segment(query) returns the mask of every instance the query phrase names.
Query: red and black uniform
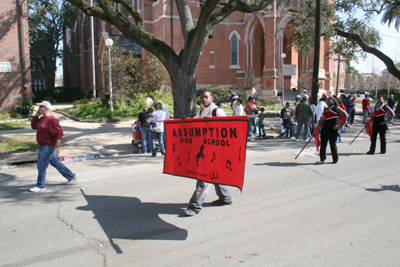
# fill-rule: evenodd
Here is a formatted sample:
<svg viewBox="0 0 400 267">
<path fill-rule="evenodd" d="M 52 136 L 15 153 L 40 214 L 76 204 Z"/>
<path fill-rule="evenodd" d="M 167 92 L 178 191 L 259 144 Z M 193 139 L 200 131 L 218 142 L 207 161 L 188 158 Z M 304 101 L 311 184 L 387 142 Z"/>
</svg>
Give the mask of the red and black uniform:
<svg viewBox="0 0 400 267">
<path fill-rule="evenodd" d="M 328 141 L 329 141 L 332 156 L 333 160 L 333 163 L 337 163 L 338 159 L 338 153 L 336 143 L 339 134 L 338 130 L 334 130 L 333 128 L 338 125 L 338 121 L 340 114 L 336 111 L 336 106 L 332 106 L 324 110 L 323 114 L 322 114 L 325 120 L 321 130 L 321 139 L 320 158 L 321 162 L 326 160 L 326 149 Z"/>
<path fill-rule="evenodd" d="M 381 125 L 382 122 L 384 122 L 387 114 L 386 107 L 385 103 L 384 105 L 375 105 L 374 116 L 374 120 L 372 125 L 372 129 L 371 144 L 369 152 L 370 154 L 374 154 L 375 152 L 377 135 L 380 134 L 381 149 L 380 153 L 384 154 L 385 152 L 386 154 L 386 134 L 387 128 L 388 130 L 387 124 Z"/>
</svg>

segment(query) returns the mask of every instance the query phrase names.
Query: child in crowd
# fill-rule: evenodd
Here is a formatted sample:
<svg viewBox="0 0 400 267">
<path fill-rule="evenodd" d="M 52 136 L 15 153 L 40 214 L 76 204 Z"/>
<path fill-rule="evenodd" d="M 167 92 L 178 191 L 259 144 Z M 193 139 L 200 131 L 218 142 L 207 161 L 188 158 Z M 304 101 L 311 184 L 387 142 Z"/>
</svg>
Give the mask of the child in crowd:
<svg viewBox="0 0 400 267">
<path fill-rule="evenodd" d="M 291 110 L 290 109 L 290 103 L 288 102 L 286 102 L 286 104 L 285 108 L 282 109 L 280 115 L 282 126 L 283 127 L 281 133 L 280 138 L 285 136 L 285 132 L 286 132 L 286 136 L 287 138 L 289 133 L 287 130 L 287 126 L 289 122 L 290 114 Z"/>
<path fill-rule="evenodd" d="M 154 117 L 153 113 L 154 109 L 152 108 L 148 108 L 148 110 L 145 116 L 146 122 L 148 118 L 153 117 Z M 152 122 L 149 124 L 153 126 L 153 130 L 156 126 L 156 123 L 154 122 Z"/>
<path fill-rule="evenodd" d="M 288 137 L 290 133 L 290 138 L 292 139 L 296 138 L 293 136 L 295 133 L 294 129 L 297 124 L 297 123 L 295 119 L 295 112 L 293 111 L 290 112 L 290 117 L 287 125 L 286 132 L 286 136 Z"/>
<path fill-rule="evenodd" d="M 258 121 L 259 134 L 259 138 L 266 138 L 265 125 L 266 123 L 265 118 L 259 118 Z M 261 111 L 260 115 L 264 114 L 265 110 L 264 108 L 260 108 L 260 113 Z"/>
<path fill-rule="evenodd" d="M 244 109 L 242 103 L 242 98 L 241 100 L 240 98 L 236 100 L 236 106 L 234 110 L 234 115 L 237 116 L 242 116 L 244 111 Z"/>
</svg>

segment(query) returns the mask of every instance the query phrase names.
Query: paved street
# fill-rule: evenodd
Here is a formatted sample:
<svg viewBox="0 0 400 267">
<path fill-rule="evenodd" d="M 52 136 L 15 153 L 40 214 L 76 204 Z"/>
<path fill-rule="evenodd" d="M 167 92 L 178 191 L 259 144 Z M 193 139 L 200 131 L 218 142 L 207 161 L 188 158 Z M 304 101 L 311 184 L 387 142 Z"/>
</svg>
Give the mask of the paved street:
<svg viewBox="0 0 400 267">
<path fill-rule="evenodd" d="M 193 217 L 184 217 L 182 210 L 186 207 L 195 187 L 195 180 L 162 174 L 163 160 L 161 156 L 154 158 L 140 153 L 96 160 L 65 163 L 68 167 L 79 175 L 78 181 L 70 186 L 65 185 L 66 181 L 50 166 L 48 170 L 48 190 L 38 193 L 31 193 L 27 190 L 35 183 L 37 172 L 34 167 L 0 170 L 0 204 L 1 222 L 0 266 L 398 266 L 400 241 L 399 223 L 400 219 L 399 206 L 400 202 L 399 173 L 400 128 L 395 124 L 388 133 L 387 155 L 367 155 L 369 137 L 363 133 L 350 147 L 349 143 L 361 128 L 356 126 L 348 130 L 338 145 L 340 159 L 338 164 L 314 165 L 319 158 L 316 153 L 314 144 L 310 145 L 298 159 L 293 160 L 305 142 L 273 139 L 248 142 L 245 179 L 243 192 L 231 187 L 235 202 L 232 206 L 212 207 L 209 203 L 217 198 L 212 188 L 201 213 Z"/>
</svg>

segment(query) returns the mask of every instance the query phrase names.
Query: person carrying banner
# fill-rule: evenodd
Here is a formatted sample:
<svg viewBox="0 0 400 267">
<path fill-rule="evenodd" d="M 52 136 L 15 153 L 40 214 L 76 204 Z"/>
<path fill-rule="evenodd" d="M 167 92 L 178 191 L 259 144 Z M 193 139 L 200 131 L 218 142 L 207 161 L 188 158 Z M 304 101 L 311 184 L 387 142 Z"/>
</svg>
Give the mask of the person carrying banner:
<svg viewBox="0 0 400 267">
<path fill-rule="evenodd" d="M 387 124 L 394 116 L 393 110 L 389 107 L 383 103 L 383 97 L 378 97 L 377 102 L 373 110 L 374 114 L 372 126 L 372 132 L 370 150 L 366 153 L 371 155 L 375 153 L 377 135 L 380 134 L 381 149 L 380 153 L 385 155 L 386 151 L 386 132 L 388 128 Z M 386 116 L 388 113 L 389 115 L 386 119 Z"/>
<path fill-rule="evenodd" d="M 342 128 L 346 121 L 348 117 L 347 113 L 342 109 L 338 105 L 336 99 L 331 96 L 326 99 L 328 107 L 323 113 L 324 121 L 323 125 L 321 129 L 321 136 L 320 161 L 316 162 L 316 164 L 324 164 L 326 159 L 326 149 L 328 141 L 329 141 L 333 162 L 331 163 L 336 164 L 338 161 L 338 153 L 336 143 L 338 136 L 338 131 Z M 338 121 L 339 117 L 342 117 L 343 119 L 339 125 Z"/>
<path fill-rule="evenodd" d="M 209 190 L 212 184 L 203 181 L 197 180 L 196 189 L 193 194 L 190 200 L 188 208 L 184 210 L 184 214 L 188 216 L 193 216 L 199 213 L 202 209 L 202 205 L 205 200 Z M 201 94 L 200 98 L 204 108 L 201 109 L 198 116 L 194 118 L 203 118 L 208 121 L 208 117 L 215 117 L 226 116 L 225 112 L 213 103 L 213 97 L 210 91 L 206 91 Z M 219 199 L 212 202 L 212 205 L 217 206 L 229 205 L 233 204 L 233 199 L 228 188 L 224 185 L 214 184 L 216 193 L 218 195 Z M 183 123 L 187 116 L 182 116 L 182 121 Z"/>
</svg>

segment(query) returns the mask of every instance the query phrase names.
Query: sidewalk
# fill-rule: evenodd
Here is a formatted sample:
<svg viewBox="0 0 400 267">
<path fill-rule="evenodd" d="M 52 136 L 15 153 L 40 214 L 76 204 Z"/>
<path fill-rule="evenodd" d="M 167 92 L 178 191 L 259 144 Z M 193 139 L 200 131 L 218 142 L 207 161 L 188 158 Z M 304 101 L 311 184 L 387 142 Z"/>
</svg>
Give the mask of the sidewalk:
<svg viewBox="0 0 400 267">
<path fill-rule="evenodd" d="M 60 152 L 60 158 L 68 157 L 72 157 L 76 160 L 82 160 L 86 154 L 97 159 L 100 155 L 107 156 L 111 156 L 117 154 L 124 154 L 139 153 L 138 147 L 131 144 L 132 138 L 132 125 L 134 121 L 119 122 L 113 123 L 93 123 L 79 122 L 69 118 L 56 112 L 51 113 L 59 120 L 64 132 L 63 140 L 67 143 L 68 147 L 62 148 Z M 0 137 L 9 137 L 19 135 L 36 135 L 36 131 L 30 128 L 11 131 L 0 131 Z M 281 125 L 280 118 L 267 118 L 267 123 L 266 128 L 273 127 L 280 130 Z M 58 109 L 70 107 L 73 105 L 66 105 L 54 104 L 52 109 Z M 249 144 L 260 140 L 252 138 L 248 140 Z M 6 161 L 0 159 L 0 165 L 6 165 Z M 273 137 L 278 138 L 278 134 Z"/>
<path fill-rule="evenodd" d="M 132 138 L 132 127 L 133 121 L 113 123 L 88 123 L 78 122 L 65 116 L 53 111 L 52 114 L 59 120 L 64 132 L 63 140 L 68 144 L 68 148 L 63 148 L 60 152 L 60 157 L 78 157 L 86 154 L 99 155 L 108 155 L 118 153 L 133 153 L 138 151 L 137 147 L 131 144 Z M 0 131 L 0 137 L 8 137 L 20 135 L 36 135 L 36 131 L 29 128 L 28 129 L 24 129 L 9 131 Z M 60 105 L 54 104 L 53 109 L 72 107 L 72 105 Z M 0 165 L 5 165 L 4 160 L 0 161 Z"/>
</svg>

